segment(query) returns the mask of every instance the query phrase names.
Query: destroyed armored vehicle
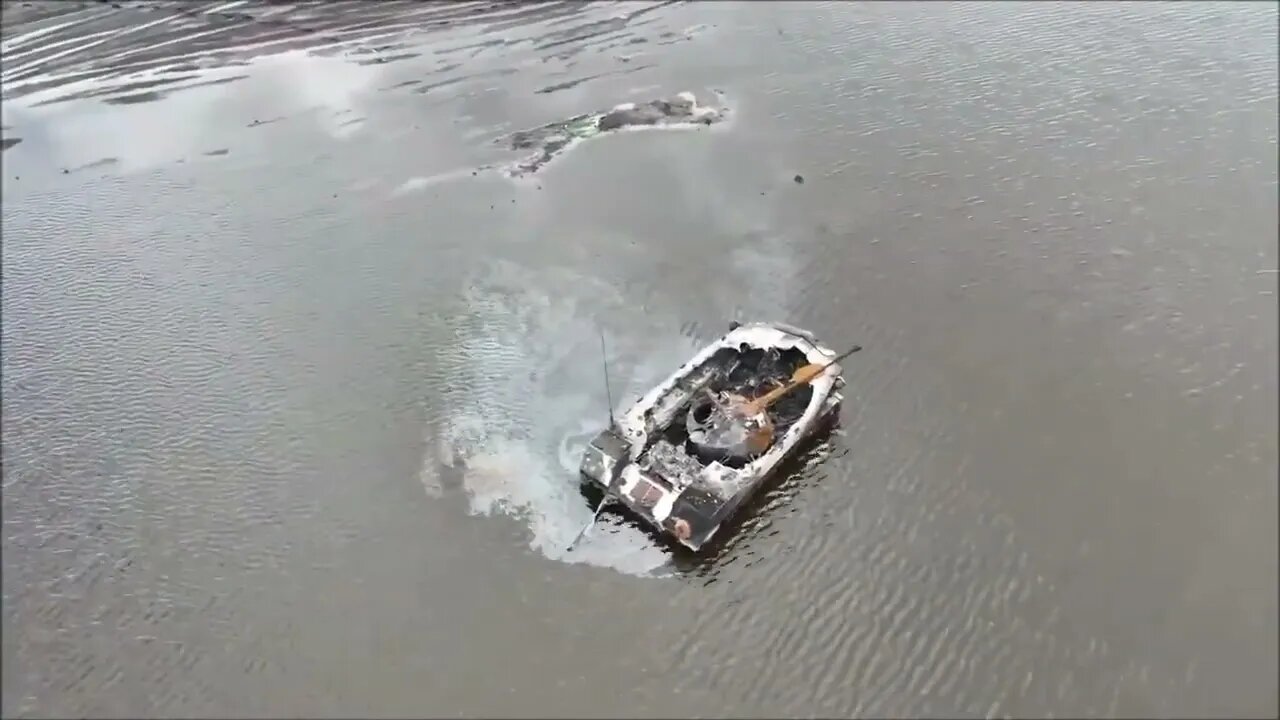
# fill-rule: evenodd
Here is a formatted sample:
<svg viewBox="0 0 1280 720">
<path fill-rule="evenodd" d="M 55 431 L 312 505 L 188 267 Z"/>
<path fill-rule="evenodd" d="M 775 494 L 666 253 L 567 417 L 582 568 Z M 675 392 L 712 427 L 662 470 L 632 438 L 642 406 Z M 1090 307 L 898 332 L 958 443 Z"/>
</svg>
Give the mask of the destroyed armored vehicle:
<svg viewBox="0 0 1280 720">
<path fill-rule="evenodd" d="M 839 356 L 806 331 L 780 323 L 733 324 L 729 332 L 700 352 L 616 419 L 589 444 L 581 463 L 581 475 L 589 483 L 605 491 L 603 504 L 619 500 L 648 524 L 697 552 L 782 464 L 837 416 L 844 382 L 838 362 L 860 347 Z"/>
</svg>

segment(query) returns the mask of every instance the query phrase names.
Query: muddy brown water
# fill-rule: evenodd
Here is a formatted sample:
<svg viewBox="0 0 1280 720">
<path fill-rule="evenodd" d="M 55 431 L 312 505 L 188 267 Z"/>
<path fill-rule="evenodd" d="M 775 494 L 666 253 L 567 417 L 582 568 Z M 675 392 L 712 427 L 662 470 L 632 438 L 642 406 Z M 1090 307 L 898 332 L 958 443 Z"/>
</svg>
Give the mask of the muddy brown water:
<svg viewBox="0 0 1280 720">
<path fill-rule="evenodd" d="M 1275 4 L 501 3 L 149 4 L 126 2 L 3 5 L 3 716 L 99 716 L 1274 716 L 1277 712 L 1277 40 Z M 779 318 L 814 329 L 831 345 L 866 347 L 848 363 L 848 399 L 838 432 L 760 502 L 712 556 L 697 561 L 675 555 L 624 519 L 609 515 L 572 555 L 562 550 L 593 510 L 575 489 L 577 454 L 607 413 L 595 329 L 604 330 L 618 405 L 640 393 L 735 319 Z M 537 172 L 512 179 L 509 134 L 687 90 L 729 111 L 715 126 L 621 132 L 572 144 Z"/>
</svg>

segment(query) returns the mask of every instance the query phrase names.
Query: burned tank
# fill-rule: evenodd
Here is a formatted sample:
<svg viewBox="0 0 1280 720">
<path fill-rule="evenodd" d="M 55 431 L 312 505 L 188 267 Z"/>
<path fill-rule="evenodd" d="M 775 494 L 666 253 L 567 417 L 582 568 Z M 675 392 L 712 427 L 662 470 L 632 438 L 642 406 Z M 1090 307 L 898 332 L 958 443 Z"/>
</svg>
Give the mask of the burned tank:
<svg viewBox="0 0 1280 720">
<path fill-rule="evenodd" d="M 605 502 L 616 500 L 653 527 L 695 552 L 705 545 L 727 521 L 803 443 L 828 423 L 839 410 L 844 383 L 839 362 L 860 347 L 840 355 L 819 343 L 811 332 L 780 323 L 733 324 L 729 332 L 702 350 L 613 421 L 589 444 L 580 466 L 583 479 L 605 491 Z"/>
</svg>

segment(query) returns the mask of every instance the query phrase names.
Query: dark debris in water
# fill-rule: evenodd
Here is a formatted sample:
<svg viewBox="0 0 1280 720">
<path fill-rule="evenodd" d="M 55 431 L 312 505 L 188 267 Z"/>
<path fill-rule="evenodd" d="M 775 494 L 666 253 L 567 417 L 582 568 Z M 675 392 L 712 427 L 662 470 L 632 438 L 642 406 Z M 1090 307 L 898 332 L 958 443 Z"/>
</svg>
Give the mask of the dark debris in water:
<svg viewBox="0 0 1280 720">
<path fill-rule="evenodd" d="M 608 73 L 598 73 L 546 86 L 535 91 L 535 94 L 548 94 L 573 88 L 580 84 L 606 76 Z"/>
<path fill-rule="evenodd" d="M 283 116 L 277 117 L 265 120 L 255 119 L 250 123 L 245 126 L 250 128 L 258 127 L 275 123 L 287 119 Z"/>
<path fill-rule="evenodd" d="M 158 101 L 164 97 L 163 93 L 151 91 L 142 92 L 108 98 L 102 102 L 113 105 L 128 105 L 145 103 Z"/>
<path fill-rule="evenodd" d="M 76 171 L 107 167 L 116 165 L 120 163 L 120 159 L 115 157 L 106 157 L 75 168 Z"/>
<path fill-rule="evenodd" d="M 548 124 L 538 128 L 516 132 L 505 139 L 513 150 L 535 150 L 532 155 L 514 164 L 507 172 L 512 176 L 520 176 L 536 172 L 576 141 L 584 140 L 626 128 L 661 127 L 691 127 L 713 124 L 722 120 L 727 112 L 725 108 L 699 105 L 693 93 L 683 92 L 670 98 L 618 105 L 610 110 L 577 115 L 563 121 Z"/>
<path fill-rule="evenodd" d="M 107 157 L 75 167 L 62 169 L 60 174 L 67 175 L 87 170 L 97 169 L 115 166 L 120 163 L 120 159 L 115 157 Z"/>
</svg>

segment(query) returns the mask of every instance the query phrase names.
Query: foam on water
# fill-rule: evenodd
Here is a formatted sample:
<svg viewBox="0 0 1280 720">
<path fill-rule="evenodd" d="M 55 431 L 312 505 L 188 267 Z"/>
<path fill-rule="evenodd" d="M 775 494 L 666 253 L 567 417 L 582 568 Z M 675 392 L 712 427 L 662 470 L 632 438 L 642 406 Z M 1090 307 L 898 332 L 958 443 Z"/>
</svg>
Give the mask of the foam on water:
<svg viewBox="0 0 1280 720">
<path fill-rule="evenodd" d="M 607 404 L 600 367 L 599 335 L 593 315 L 601 315 L 600 307 L 623 307 L 620 295 L 606 285 L 561 269 L 531 273 L 508 263 L 500 263 L 468 285 L 459 314 L 449 320 L 457 341 L 445 361 L 450 378 L 482 374 L 485 382 L 446 389 L 447 417 L 441 418 L 423 466 L 423 484 L 435 495 L 457 490 L 465 492 L 470 512 L 479 515 L 505 514 L 527 524 L 530 547 L 555 560 L 595 564 L 635 574 L 653 574 L 667 565 L 669 552 L 633 523 L 607 513 L 571 553 L 566 548 L 589 520 L 594 510 L 579 491 L 578 466 L 587 441 L 604 425 Z M 643 349 L 611 335 L 610 364 L 615 402 L 621 405 L 669 372 L 693 351 L 695 343 L 670 331 L 664 334 L 655 326 L 679 327 L 679 323 L 643 316 L 639 309 L 628 311 L 638 331 L 627 336 L 647 340 Z"/>
</svg>

